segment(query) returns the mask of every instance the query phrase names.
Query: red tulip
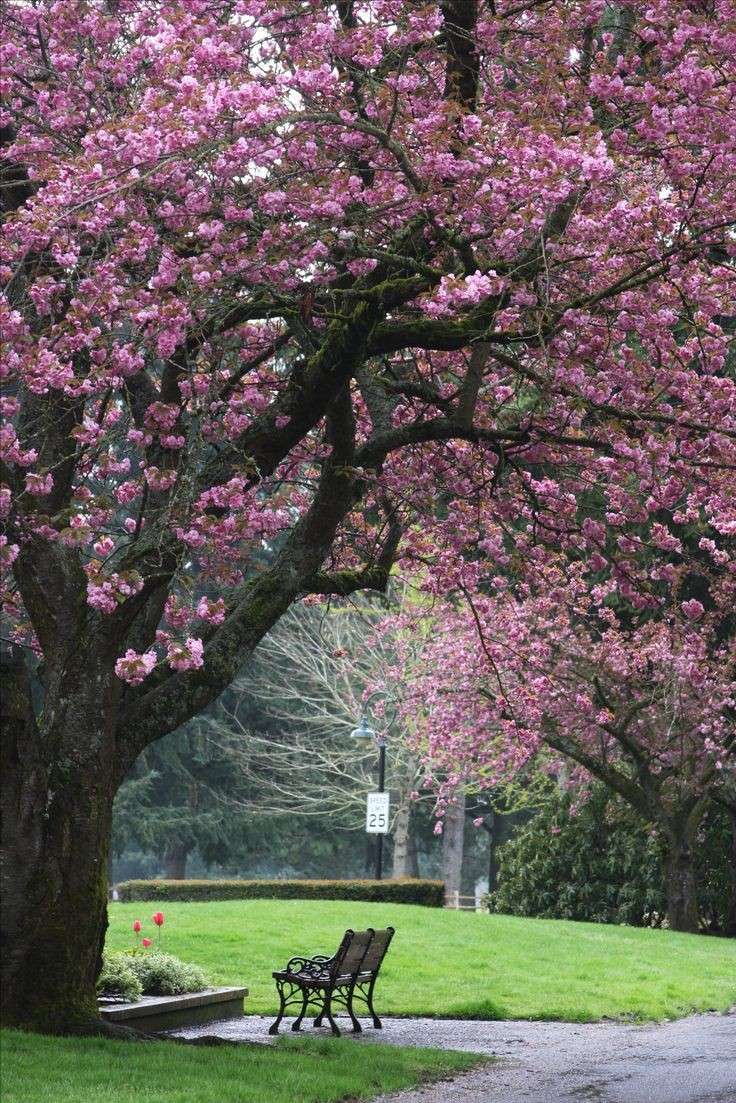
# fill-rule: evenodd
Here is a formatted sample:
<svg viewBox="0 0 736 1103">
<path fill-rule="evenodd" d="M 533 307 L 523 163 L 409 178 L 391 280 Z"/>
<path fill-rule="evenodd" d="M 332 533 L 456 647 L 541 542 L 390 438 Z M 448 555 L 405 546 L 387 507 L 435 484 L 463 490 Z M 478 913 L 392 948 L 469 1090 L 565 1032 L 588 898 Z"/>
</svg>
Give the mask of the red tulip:
<svg viewBox="0 0 736 1103">
<path fill-rule="evenodd" d="M 164 923 L 164 916 L 162 912 L 157 912 L 151 917 L 156 926 L 160 928 Z"/>
<path fill-rule="evenodd" d="M 144 948 L 149 948 L 152 944 L 152 940 L 144 937 L 142 940 L 142 944 Z"/>
<path fill-rule="evenodd" d="M 140 933 L 141 929 L 142 929 L 142 925 L 140 920 L 136 919 L 133 923 L 133 930 L 136 934 Z"/>
</svg>

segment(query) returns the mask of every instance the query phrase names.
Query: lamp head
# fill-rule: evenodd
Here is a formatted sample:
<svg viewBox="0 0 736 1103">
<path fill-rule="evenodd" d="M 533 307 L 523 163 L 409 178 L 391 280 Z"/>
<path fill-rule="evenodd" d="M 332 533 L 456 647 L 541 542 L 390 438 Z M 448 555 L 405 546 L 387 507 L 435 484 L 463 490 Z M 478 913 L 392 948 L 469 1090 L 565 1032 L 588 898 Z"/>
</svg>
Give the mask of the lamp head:
<svg viewBox="0 0 736 1103">
<path fill-rule="evenodd" d="M 376 739 L 376 733 L 367 723 L 364 714 L 360 719 L 359 724 L 351 733 L 351 738 L 360 739 Z"/>
</svg>

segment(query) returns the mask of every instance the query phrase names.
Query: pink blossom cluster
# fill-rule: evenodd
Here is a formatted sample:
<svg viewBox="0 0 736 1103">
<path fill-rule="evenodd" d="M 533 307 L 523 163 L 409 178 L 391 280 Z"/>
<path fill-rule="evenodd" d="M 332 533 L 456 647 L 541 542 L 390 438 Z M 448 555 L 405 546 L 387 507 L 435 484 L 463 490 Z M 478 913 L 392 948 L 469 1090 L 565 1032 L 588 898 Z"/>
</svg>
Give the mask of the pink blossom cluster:
<svg viewBox="0 0 736 1103">
<path fill-rule="evenodd" d="M 167 661 L 173 670 L 181 672 L 201 668 L 204 663 L 204 647 L 202 639 L 187 636 L 184 641 L 179 642 L 175 641 L 170 642 L 167 652 Z"/>
<path fill-rule="evenodd" d="M 123 574 L 113 572 L 108 575 L 104 575 L 99 568 L 97 561 L 92 561 L 88 569 L 87 594 L 87 603 L 93 608 L 106 615 L 110 615 L 129 598 L 140 592 L 144 584 L 143 579 L 133 571 Z"/>
<path fill-rule="evenodd" d="M 224 598 L 219 598 L 214 601 L 207 597 L 202 597 L 197 604 L 196 609 L 197 616 L 213 625 L 218 625 L 224 622 L 226 614 L 226 608 Z"/>
<path fill-rule="evenodd" d="M 140 685 L 150 674 L 158 663 L 156 652 L 152 650 L 139 654 L 129 648 L 123 656 L 116 661 L 115 668 L 116 675 L 122 680 L 133 686 Z"/>
</svg>

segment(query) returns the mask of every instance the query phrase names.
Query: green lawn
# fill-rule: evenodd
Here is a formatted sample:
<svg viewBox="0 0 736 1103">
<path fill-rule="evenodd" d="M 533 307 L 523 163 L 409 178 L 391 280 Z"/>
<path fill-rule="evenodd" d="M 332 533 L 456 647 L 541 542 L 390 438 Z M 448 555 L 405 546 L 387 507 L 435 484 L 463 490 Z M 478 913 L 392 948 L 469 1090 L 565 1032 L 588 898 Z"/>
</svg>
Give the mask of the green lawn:
<svg viewBox="0 0 736 1103">
<path fill-rule="evenodd" d="M 199 903 L 119 903 L 111 905 L 108 947 L 119 949 L 133 945 L 132 922 L 136 917 L 146 921 L 159 907 L 165 914 L 164 949 L 203 966 L 214 984 L 244 984 L 250 989 L 247 1011 L 274 1014 L 277 1004 L 271 971 L 283 967 L 291 954 L 332 953 L 346 927 L 393 925 L 398 929 L 377 986 L 376 1004 L 379 1014 L 452 1016 L 485 1019 L 527 1018 L 589 1021 L 607 1017 L 654 1019 L 679 1016 L 694 1010 L 725 1009 L 736 1002 L 736 941 L 645 929 L 460 912 L 411 906 L 329 901 L 255 900 Z"/>
<path fill-rule="evenodd" d="M 430 1050 L 356 1044 L 350 1039 L 283 1039 L 276 1047 L 249 1045 L 211 1048 L 189 1047 L 167 1042 L 139 1043 L 96 1039 L 54 1038 L 7 1031 L 2 1036 L 1 1097 L 4 1103 L 246 1103 L 322 1103 L 341 1100 L 371 1099 L 380 1092 L 393 1091 L 468 1069 L 479 1060 L 478 1055 Z"/>
</svg>

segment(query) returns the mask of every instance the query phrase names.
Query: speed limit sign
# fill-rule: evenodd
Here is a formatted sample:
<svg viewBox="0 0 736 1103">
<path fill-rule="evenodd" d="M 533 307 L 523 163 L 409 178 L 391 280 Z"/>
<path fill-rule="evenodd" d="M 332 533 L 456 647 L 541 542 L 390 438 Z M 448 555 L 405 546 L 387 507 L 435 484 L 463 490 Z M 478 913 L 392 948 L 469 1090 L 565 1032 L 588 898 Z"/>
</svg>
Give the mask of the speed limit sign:
<svg viewBox="0 0 736 1103">
<path fill-rule="evenodd" d="M 376 792 L 367 794 L 366 815 L 366 832 L 374 834 L 387 834 L 389 829 L 389 794 L 385 792 Z"/>
</svg>

